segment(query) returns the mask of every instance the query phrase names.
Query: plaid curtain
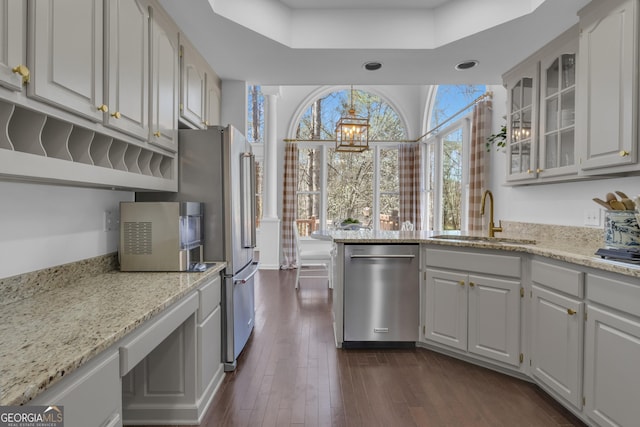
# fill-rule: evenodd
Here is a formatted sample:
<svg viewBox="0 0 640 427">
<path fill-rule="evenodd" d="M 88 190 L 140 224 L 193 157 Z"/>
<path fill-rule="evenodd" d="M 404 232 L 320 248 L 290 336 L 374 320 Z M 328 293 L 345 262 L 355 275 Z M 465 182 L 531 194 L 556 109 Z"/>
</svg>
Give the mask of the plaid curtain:
<svg viewBox="0 0 640 427">
<path fill-rule="evenodd" d="M 415 230 L 419 230 L 421 222 L 420 201 L 420 175 L 421 169 L 420 160 L 420 144 L 416 143 L 404 143 L 399 145 L 398 156 L 399 180 L 399 220 L 401 224 L 406 221 L 413 224 Z"/>
<path fill-rule="evenodd" d="M 283 188 L 283 199 L 281 225 L 281 238 L 283 254 L 283 262 L 280 269 L 289 269 L 296 268 L 296 251 L 293 232 L 292 225 L 296 218 L 296 193 L 298 181 L 298 169 L 299 159 L 298 148 L 295 143 L 287 142 L 285 149 L 284 171 Z"/>
<path fill-rule="evenodd" d="M 471 139 L 469 173 L 468 231 L 472 232 L 477 231 L 482 231 L 483 227 L 482 219 L 480 214 L 482 193 L 484 189 L 485 181 L 485 158 L 487 137 L 489 136 L 491 128 L 491 122 L 492 100 L 486 99 L 474 105 L 473 113 L 473 117 Z"/>
</svg>

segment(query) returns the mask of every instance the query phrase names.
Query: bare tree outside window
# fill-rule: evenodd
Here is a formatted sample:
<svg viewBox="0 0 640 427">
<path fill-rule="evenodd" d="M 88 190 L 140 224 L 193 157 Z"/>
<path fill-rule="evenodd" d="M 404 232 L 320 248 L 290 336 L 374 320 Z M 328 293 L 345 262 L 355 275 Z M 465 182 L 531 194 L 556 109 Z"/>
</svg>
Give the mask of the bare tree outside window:
<svg viewBox="0 0 640 427">
<path fill-rule="evenodd" d="M 372 149 L 362 153 L 336 153 L 333 145 L 324 150 L 326 157 L 323 164 L 319 164 L 322 152 L 321 148 L 300 150 L 300 161 L 298 195 L 298 221 L 312 222 L 317 220 L 320 209 L 325 209 L 327 221 L 323 228 L 333 228 L 347 220 L 356 221 L 362 227 L 373 227 L 373 222 L 397 216 L 399 201 L 397 147 L 393 144 L 388 148 L 378 150 Z M 346 115 L 352 104 L 350 89 L 331 93 L 313 102 L 300 119 L 295 138 L 300 140 L 319 141 L 335 140 L 335 127 L 341 116 Z M 369 137 L 371 141 L 382 141 L 395 142 L 406 138 L 404 127 L 396 112 L 377 95 L 358 90 L 353 90 L 353 104 L 357 116 L 368 117 L 370 121 Z M 321 199 L 320 176 L 321 166 L 327 169 L 327 207 L 319 207 Z M 379 192 L 374 191 L 373 184 L 376 174 L 381 176 Z M 372 218 L 376 202 L 379 208 L 380 218 Z M 378 163 L 380 170 L 374 170 L 376 154 L 379 158 Z M 375 194 L 379 194 L 378 200 L 374 200 Z M 375 148 L 375 142 L 370 145 Z"/>
</svg>

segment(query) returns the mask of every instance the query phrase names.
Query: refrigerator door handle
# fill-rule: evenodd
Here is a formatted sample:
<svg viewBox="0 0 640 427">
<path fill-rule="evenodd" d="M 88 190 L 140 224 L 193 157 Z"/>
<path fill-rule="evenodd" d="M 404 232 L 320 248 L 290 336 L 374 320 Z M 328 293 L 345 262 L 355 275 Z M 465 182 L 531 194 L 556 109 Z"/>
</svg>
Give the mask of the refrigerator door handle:
<svg viewBox="0 0 640 427">
<path fill-rule="evenodd" d="M 241 153 L 241 215 L 242 229 L 241 233 L 242 241 L 242 247 L 247 248 L 255 248 L 255 193 L 254 189 L 255 171 L 255 159 L 253 154 L 249 152 Z"/>
<path fill-rule="evenodd" d="M 243 284 L 247 283 L 258 272 L 258 263 L 256 262 L 257 263 L 253 263 L 250 265 L 254 268 L 253 269 L 247 276 L 241 279 L 238 279 L 234 280 L 234 285 Z"/>
<path fill-rule="evenodd" d="M 257 191 L 256 187 L 257 183 L 257 175 L 255 156 L 252 152 L 251 154 L 250 159 L 251 183 L 251 243 L 251 248 L 255 248 L 257 243 L 256 238 L 256 199 Z"/>
</svg>

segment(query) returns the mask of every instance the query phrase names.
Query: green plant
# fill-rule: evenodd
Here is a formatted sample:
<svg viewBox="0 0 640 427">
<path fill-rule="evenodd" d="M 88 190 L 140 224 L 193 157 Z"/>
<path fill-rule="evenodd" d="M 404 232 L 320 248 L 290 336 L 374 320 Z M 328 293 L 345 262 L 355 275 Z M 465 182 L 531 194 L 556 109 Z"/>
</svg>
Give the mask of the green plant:
<svg viewBox="0 0 640 427">
<path fill-rule="evenodd" d="M 357 219 L 356 219 L 349 217 L 342 221 L 342 224 L 358 224 L 361 222 Z"/>
<path fill-rule="evenodd" d="M 487 138 L 486 149 L 487 147 L 487 152 L 491 152 L 491 147 L 494 143 L 498 149 L 506 147 L 507 133 L 507 129 L 506 124 L 501 127 L 500 132 L 491 135 Z"/>
</svg>

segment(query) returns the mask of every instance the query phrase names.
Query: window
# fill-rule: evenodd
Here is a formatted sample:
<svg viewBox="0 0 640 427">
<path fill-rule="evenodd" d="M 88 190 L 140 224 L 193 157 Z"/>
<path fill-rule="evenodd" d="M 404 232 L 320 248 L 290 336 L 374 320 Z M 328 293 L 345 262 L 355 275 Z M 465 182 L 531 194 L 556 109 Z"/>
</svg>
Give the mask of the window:
<svg viewBox="0 0 640 427">
<path fill-rule="evenodd" d="M 423 197 L 426 214 L 425 230 L 466 230 L 468 182 L 468 157 L 471 128 L 471 118 L 469 113 L 472 109 L 471 103 L 486 91 L 484 85 L 443 85 L 438 87 L 430 120 L 431 129 L 437 128 L 425 142 L 425 197 Z"/>
<path fill-rule="evenodd" d="M 247 130 L 246 135 L 248 141 L 252 143 L 264 143 L 264 97 L 261 91 L 261 87 L 256 85 L 250 85 L 247 90 L 248 94 L 248 99 Z"/>
<path fill-rule="evenodd" d="M 342 114 L 346 114 L 351 105 L 351 90 L 342 90 L 331 93 L 314 101 L 302 115 L 298 124 L 296 138 L 304 142 L 299 142 L 299 160 L 297 199 L 297 221 L 302 235 L 320 228 L 333 229 L 344 223 L 357 221 L 358 226 L 376 229 L 398 229 L 399 189 L 397 143 L 407 137 L 404 126 L 394 109 L 377 95 L 357 90 L 353 91 L 353 104 L 357 115 L 370 118 L 370 149 L 362 153 L 337 153 L 330 141 L 335 140 L 335 127 Z"/>
<path fill-rule="evenodd" d="M 247 87 L 248 97 L 248 102 L 246 140 L 252 144 L 264 144 L 264 97 L 261 91 L 261 87 L 256 85 L 251 85 Z M 256 219 L 255 217 L 256 227 L 259 229 L 263 213 L 263 160 L 260 156 L 256 156 L 256 180 L 255 184 L 256 192 L 255 196 L 256 200 Z"/>
</svg>

